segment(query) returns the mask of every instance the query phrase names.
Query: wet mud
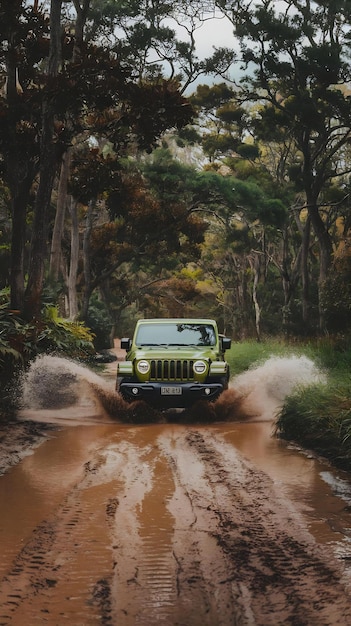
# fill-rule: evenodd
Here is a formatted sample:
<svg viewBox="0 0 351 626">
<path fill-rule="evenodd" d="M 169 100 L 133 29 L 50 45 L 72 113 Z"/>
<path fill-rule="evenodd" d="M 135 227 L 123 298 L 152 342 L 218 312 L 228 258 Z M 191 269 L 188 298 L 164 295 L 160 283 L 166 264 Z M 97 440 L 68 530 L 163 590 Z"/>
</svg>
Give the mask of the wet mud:
<svg viewBox="0 0 351 626">
<path fill-rule="evenodd" d="M 61 387 L 67 366 L 68 383 L 57 407 L 47 406 L 40 392 L 40 376 L 35 376 L 36 393 L 27 378 L 26 403 L 12 432 L 25 426 L 28 437 L 40 444 L 22 456 L 19 444 L 16 463 L 0 477 L 1 522 L 0 527 L 0 626 L 28 626 L 73 624 L 77 626 L 105 625 L 252 626 L 350 625 L 351 621 L 351 591 L 349 561 L 351 534 L 351 481 L 347 475 L 335 474 L 327 464 L 273 437 L 274 416 L 288 389 L 307 381 L 306 370 L 312 382 L 321 375 L 308 360 L 282 365 L 272 361 L 237 381 L 207 413 L 199 406 L 192 412 L 143 413 L 143 405 L 127 408 L 113 392 L 113 377 L 108 370 L 103 378 L 60 361 Z"/>
</svg>

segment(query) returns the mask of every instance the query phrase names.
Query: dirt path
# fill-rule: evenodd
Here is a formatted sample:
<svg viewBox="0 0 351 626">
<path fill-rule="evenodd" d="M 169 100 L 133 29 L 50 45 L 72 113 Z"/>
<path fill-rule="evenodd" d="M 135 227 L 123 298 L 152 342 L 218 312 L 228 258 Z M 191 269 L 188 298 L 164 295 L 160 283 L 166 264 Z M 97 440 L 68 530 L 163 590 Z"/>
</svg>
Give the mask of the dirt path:
<svg viewBox="0 0 351 626">
<path fill-rule="evenodd" d="M 296 508 L 270 478 L 244 457 L 214 429 L 208 426 L 159 424 L 125 428 L 121 438 L 121 429 L 111 424 L 106 426 L 95 446 L 82 447 L 79 458 L 73 443 L 70 452 L 76 460 L 74 484 L 61 475 L 63 495 L 26 535 L 5 564 L 0 587 L 0 626 L 38 626 L 42 624 L 88 626 L 96 624 L 125 626 L 162 624 L 166 626 L 284 626 L 315 626 L 349 625 L 351 621 L 351 598 L 339 564 L 335 562 L 328 549 L 316 545 Z M 34 457 L 23 461 L 24 471 L 38 475 Z"/>
<path fill-rule="evenodd" d="M 104 380 L 79 365 L 57 358 L 44 357 L 35 364 L 27 383 L 27 419 L 0 426 L 0 626 L 95 626 L 349 626 L 351 622 L 351 582 L 327 541 L 318 544 L 309 531 L 301 507 L 269 472 L 261 458 L 263 442 L 255 439 L 249 455 L 238 443 L 249 423 L 238 429 L 228 427 L 236 419 L 268 421 L 293 385 L 319 377 L 312 363 L 305 359 L 268 360 L 264 366 L 237 379 L 216 405 L 207 424 L 199 425 L 200 414 L 172 420 L 156 419 L 141 405 L 126 415 L 139 423 L 120 423 L 121 404 L 114 391 L 115 364 L 108 368 Z M 338 526 L 347 551 L 350 509 L 343 503 L 330 517 Z M 308 469 L 285 451 L 284 457 L 308 484 Z M 53 408 L 53 398 L 63 404 Z"/>
</svg>

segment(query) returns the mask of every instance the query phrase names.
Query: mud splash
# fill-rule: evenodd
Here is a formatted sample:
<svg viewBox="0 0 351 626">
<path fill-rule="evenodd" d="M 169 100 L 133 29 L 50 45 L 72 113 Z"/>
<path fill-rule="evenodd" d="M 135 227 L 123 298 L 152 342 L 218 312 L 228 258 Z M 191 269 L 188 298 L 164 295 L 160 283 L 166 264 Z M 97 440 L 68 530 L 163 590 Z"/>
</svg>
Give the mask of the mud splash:
<svg viewBox="0 0 351 626">
<path fill-rule="evenodd" d="M 313 361 L 304 356 L 293 356 L 289 357 L 272 357 L 265 361 L 262 365 L 256 366 L 234 378 L 231 382 L 230 389 L 222 395 L 217 402 L 216 411 L 218 412 L 220 407 L 224 413 L 222 417 L 233 411 L 242 411 L 242 418 L 251 419 L 259 417 L 262 421 L 271 419 L 278 414 L 283 405 L 285 398 L 298 388 L 304 387 L 316 384 L 325 384 L 327 380 L 326 375 L 317 367 Z"/>
<path fill-rule="evenodd" d="M 308 357 L 270 358 L 264 363 L 232 379 L 230 386 L 215 403 L 211 404 L 199 402 L 190 409 L 182 411 L 157 411 L 141 401 L 130 404 L 126 403 L 114 389 L 114 383 L 95 373 L 88 368 L 65 358 L 45 355 L 37 358 L 32 364 L 22 381 L 22 408 L 28 411 L 59 410 L 84 404 L 99 417 L 130 424 L 176 422 L 181 423 L 205 423 L 217 421 L 234 421 L 271 420 L 277 415 L 287 396 L 297 387 L 325 382 L 325 376 Z"/>
</svg>

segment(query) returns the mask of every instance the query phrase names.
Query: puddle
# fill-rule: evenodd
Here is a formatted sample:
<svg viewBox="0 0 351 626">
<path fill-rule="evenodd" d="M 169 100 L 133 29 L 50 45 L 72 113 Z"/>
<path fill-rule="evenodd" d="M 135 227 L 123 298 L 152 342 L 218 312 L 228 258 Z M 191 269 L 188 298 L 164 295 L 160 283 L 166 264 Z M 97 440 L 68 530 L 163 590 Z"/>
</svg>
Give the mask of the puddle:
<svg viewBox="0 0 351 626">
<path fill-rule="evenodd" d="M 351 492 L 350 477 L 335 471 L 292 446 L 272 436 L 274 415 L 286 396 L 298 385 L 326 381 L 324 376 L 309 358 L 292 356 L 288 358 L 270 358 L 262 364 L 236 377 L 227 393 L 223 394 L 214 407 L 213 419 L 219 421 L 209 426 L 270 477 L 303 510 L 310 530 L 318 542 L 336 544 L 336 549 L 347 558 L 350 539 Z M 155 413 L 142 404 L 135 409 L 123 406 L 114 389 L 116 363 L 106 365 L 105 375 L 101 376 L 80 365 L 65 359 L 44 355 L 35 360 L 23 383 L 23 408 L 19 418 L 70 426 L 81 427 L 56 435 L 55 440 L 40 448 L 35 457 L 39 467 L 31 472 L 33 484 L 40 482 L 39 475 L 44 477 L 43 493 L 49 485 L 54 495 L 64 480 L 73 481 L 82 455 L 89 454 L 90 446 L 99 441 L 104 428 L 114 424 L 121 438 L 133 436 L 137 441 L 139 432 L 145 437 L 145 430 L 129 428 L 127 422 L 177 421 L 179 415 L 173 412 Z M 27 493 L 26 480 L 18 478 L 17 490 Z M 53 462 L 55 455 L 64 460 L 58 470 Z M 26 462 L 27 469 L 35 462 L 31 456 Z M 47 454 L 46 462 L 40 458 Z"/>
<path fill-rule="evenodd" d="M 351 480 L 271 436 L 272 424 L 267 422 L 252 422 L 198 426 L 163 424 L 136 426 L 113 424 L 66 425 L 9 472 L 0 478 L 1 521 L 0 526 L 0 580 L 11 567 L 27 569 L 32 578 L 32 567 L 38 567 L 33 555 L 38 553 L 36 546 L 26 567 L 28 545 L 44 525 L 53 523 L 54 543 L 41 551 L 49 561 L 53 552 L 56 556 L 44 578 L 55 581 L 55 593 L 26 601 L 17 612 L 17 620 L 5 623 L 20 626 L 25 618 L 31 623 L 47 623 L 38 619 L 38 612 L 45 609 L 53 623 L 77 623 L 88 626 L 99 622 L 100 602 L 112 602 L 105 587 L 109 587 L 119 626 L 180 623 L 184 612 L 195 626 L 210 626 L 216 618 L 209 605 L 199 608 L 204 601 L 196 586 L 201 577 L 198 568 L 205 563 L 209 572 L 218 558 L 215 539 L 207 534 L 204 525 L 196 543 L 198 549 L 187 584 L 194 595 L 179 595 L 177 582 L 182 573 L 181 563 L 177 561 L 177 549 L 193 548 L 192 525 L 196 522 L 190 503 L 174 482 L 174 469 L 166 452 L 175 449 L 183 477 L 188 475 L 206 502 L 206 495 L 201 491 L 203 468 L 189 450 L 182 452 L 178 439 L 191 431 L 212 433 L 215 438 L 229 444 L 235 459 L 236 451 L 272 479 L 280 492 L 295 502 L 317 543 L 328 544 L 338 559 L 349 565 L 351 516 L 348 506 L 351 495 Z M 98 596 L 97 604 L 90 605 L 92 589 Z"/>
<path fill-rule="evenodd" d="M 290 499 L 297 503 L 305 518 L 308 528 L 318 543 L 331 545 L 338 558 L 345 561 L 351 574 L 351 477 L 346 473 L 334 469 L 326 462 L 322 462 L 297 447 L 272 436 L 273 424 L 268 422 L 257 422 L 214 426 L 215 431 L 223 435 L 225 440 L 233 444 L 242 454 L 270 477 Z"/>
<path fill-rule="evenodd" d="M 43 358 L 27 378 L 26 403 L 19 418 L 59 424 L 59 430 L 0 479 L 0 578 L 9 597 L 21 597 L 20 609 L 4 602 L 6 616 L 17 610 L 16 618 L 0 621 L 15 626 L 25 623 L 84 624 L 111 623 L 112 604 L 119 626 L 190 623 L 194 626 L 211 626 L 218 619 L 213 603 L 218 600 L 225 611 L 228 605 L 226 572 L 220 574 L 221 585 L 204 599 L 200 581 L 206 578 L 207 589 L 211 589 L 211 573 L 218 564 L 218 540 L 207 530 L 206 521 L 211 514 L 209 485 L 220 490 L 226 472 L 214 464 L 206 466 L 206 451 L 195 445 L 203 433 L 212 433 L 218 449 L 222 448 L 234 486 L 233 499 L 240 491 L 240 465 L 242 457 L 270 479 L 286 501 L 293 502 L 317 543 L 328 547 L 345 566 L 351 581 L 351 478 L 290 445 L 272 436 L 274 413 L 288 391 L 301 382 L 301 371 L 313 381 L 320 375 L 309 361 L 278 362 L 274 359 L 255 371 L 249 372 L 238 380 L 242 401 L 238 413 L 232 410 L 239 405 L 233 389 L 220 402 L 222 420 L 211 424 L 171 423 L 163 415 L 163 423 L 134 424 L 121 422 L 111 378 L 106 380 L 64 360 Z M 38 572 L 36 536 L 45 538 L 41 551 L 43 572 Z M 35 577 L 37 600 L 23 592 Z M 210 466 L 217 473 L 212 482 L 204 475 Z M 10 587 L 11 577 L 22 576 L 15 590 Z M 58 381 L 64 388 L 56 399 L 53 389 Z M 187 556 L 192 570 L 185 575 L 183 565 Z M 188 587 L 188 594 L 180 594 L 180 580 Z M 205 503 L 194 512 L 195 499 Z M 193 501 L 187 491 L 187 484 L 191 484 Z M 223 624 L 234 623 L 232 617 L 224 619 Z M 143 407 L 139 406 L 137 418 L 142 418 Z M 49 368 L 53 370 L 42 379 L 41 374 Z M 0 604 L 6 592 L 0 588 Z M 45 585 L 56 589 L 51 595 Z M 192 445 L 188 439 L 189 433 L 193 433 Z"/>
<path fill-rule="evenodd" d="M 84 463 L 88 457 L 111 432 L 108 426 L 96 426 L 92 428 L 85 426 L 74 428 L 65 429 L 54 434 L 51 439 L 43 444 L 5 475 L 0 477 L 0 501 L 1 505 L 0 528 L 0 579 L 6 571 L 14 557 L 21 548 L 37 526 L 51 515 L 61 503 L 65 495 L 84 475 Z"/>
</svg>

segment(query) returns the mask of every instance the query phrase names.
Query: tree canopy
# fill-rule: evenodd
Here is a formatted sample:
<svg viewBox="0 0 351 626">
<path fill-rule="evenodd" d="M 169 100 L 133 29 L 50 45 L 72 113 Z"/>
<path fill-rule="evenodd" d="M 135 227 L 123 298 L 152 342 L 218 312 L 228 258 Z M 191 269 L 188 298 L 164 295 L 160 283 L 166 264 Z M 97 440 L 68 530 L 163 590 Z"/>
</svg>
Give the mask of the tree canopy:
<svg viewBox="0 0 351 626">
<path fill-rule="evenodd" d="M 308 214 L 306 229 L 311 225 L 318 241 L 319 255 L 320 327 L 325 325 L 322 302 L 324 285 L 332 262 L 333 246 L 327 222 L 324 217 L 323 192 L 332 180 L 344 178 L 350 171 L 350 163 L 344 159 L 344 150 L 350 141 L 351 125 L 350 108 L 351 96 L 347 87 L 351 80 L 350 49 L 350 3 L 345 0 L 334 2 L 309 2 L 305 5 L 298 0 L 275 2 L 270 0 L 253 4 L 246 0 L 228 1 L 215 2 L 232 22 L 235 34 L 240 43 L 240 57 L 243 73 L 239 89 L 241 102 L 256 102 L 260 104 L 253 122 L 253 131 L 258 138 L 266 138 L 278 128 L 287 136 L 291 138 L 297 150 L 295 168 L 295 176 L 304 192 Z M 305 306 L 305 320 L 308 324 L 308 310 Z M 310 236 L 306 230 L 306 247 Z M 307 298 L 307 283 L 305 294 Z"/>
<path fill-rule="evenodd" d="M 350 8 L 348 0 L 327 3 L 319 2 L 248 0 L 201 2 L 136 0 L 0 1 L 0 68 L 2 79 L 0 102 L 0 221 L 1 288 L 10 290 L 10 306 L 28 321 L 41 325 L 45 301 L 57 305 L 64 316 L 89 320 L 103 307 L 110 325 L 120 323 L 130 314 L 206 313 L 218 317 L 234 336 L 255 335 L 259 338 L 263 332 L 322 332 L 348 327 L 350 250 L 350 47 Z M 219 16 L 233 25 L 233 47 L 213 50 L 206 59 L 197 57 L 196 34 L 202 23 Z M 216 83 L 199 84 L 199 78 L 216 74 Z M 337 299 L 340 315 L 336 312 L 335 292 L 344 294 Z"/>
</svg>

